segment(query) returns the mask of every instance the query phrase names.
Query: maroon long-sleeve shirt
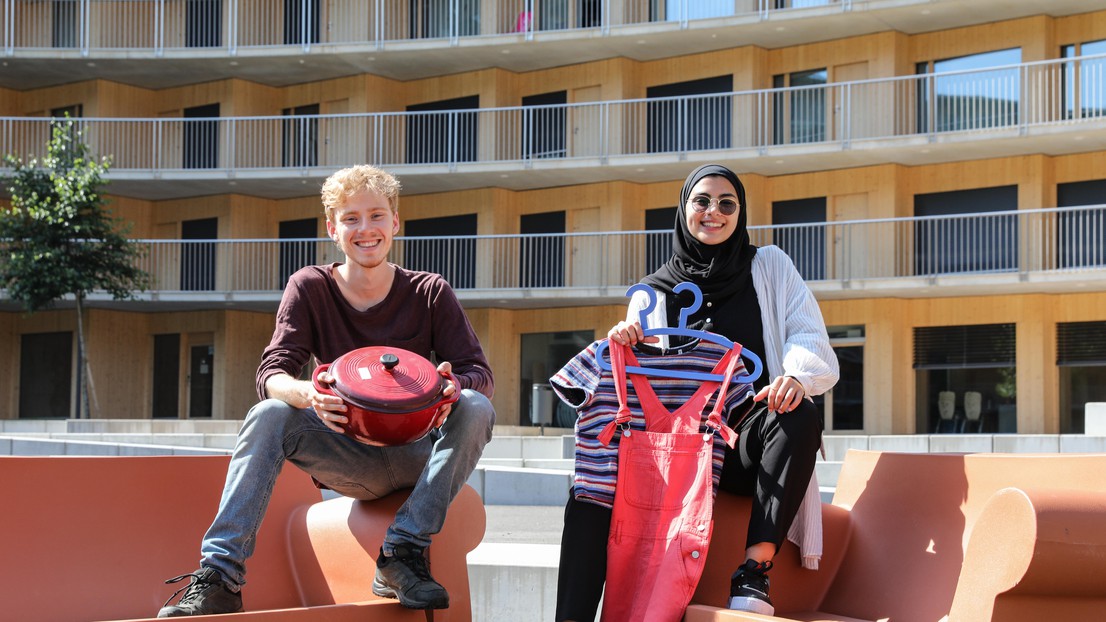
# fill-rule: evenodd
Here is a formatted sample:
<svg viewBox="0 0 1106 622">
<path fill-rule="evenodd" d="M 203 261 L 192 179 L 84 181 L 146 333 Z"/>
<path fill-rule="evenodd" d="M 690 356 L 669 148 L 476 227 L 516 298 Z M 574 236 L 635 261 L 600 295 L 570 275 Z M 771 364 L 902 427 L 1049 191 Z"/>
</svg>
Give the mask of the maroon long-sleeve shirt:
<svg viewBox="0 0 1106 622">
<path fill-rule="evenodd" d="M 383 301 L 363 312 L 352 307 L 340 292 L 331 272 L 338 264 L 303 267 L 290 277 L 277 312 L 275 329 L 270 344 L 264 351 L 256 376 L 256 389 L 261 400 L 266 398 L 265 380 L 277 373 L 286 373 L 296 378 L 312 355 L 321 364 L 330 362 L 353 349 L 369 346 L 386 346 L 402 348 L 417 353 L 430 360 L 451 363 L 460 389 L 469 388 L 492 398 L 494 390 L 493 376 L 478 340 L 455 294 L 445 280 L 438 274 L 406 270 L 397 266 L 391 290 Z"/>
</svg>

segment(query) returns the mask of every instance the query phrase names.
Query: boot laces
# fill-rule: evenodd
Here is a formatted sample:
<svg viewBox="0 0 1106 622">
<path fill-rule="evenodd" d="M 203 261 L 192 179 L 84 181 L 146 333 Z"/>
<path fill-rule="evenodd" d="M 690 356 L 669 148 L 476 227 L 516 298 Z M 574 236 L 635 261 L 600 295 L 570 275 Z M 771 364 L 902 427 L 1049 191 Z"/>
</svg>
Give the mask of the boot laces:
<svg viewBox="0 0 1106 622">
<path fill-rule="evenodd" d="M 210 575 L 205 576 L 195 573 L 187 573 L 165 581 L 166 584 L 172 584 L 177 583 L 187 578 L 191 578 L 189 584 L 178 589 L 172 594 L 163 606 L 168 606 L 168 604 L 182 592 L 185 592 L 177 605 L 185 605 L 199 598 L 205 588 L 210 585 L 215 584 L 208 578 Z"/>
</svg>

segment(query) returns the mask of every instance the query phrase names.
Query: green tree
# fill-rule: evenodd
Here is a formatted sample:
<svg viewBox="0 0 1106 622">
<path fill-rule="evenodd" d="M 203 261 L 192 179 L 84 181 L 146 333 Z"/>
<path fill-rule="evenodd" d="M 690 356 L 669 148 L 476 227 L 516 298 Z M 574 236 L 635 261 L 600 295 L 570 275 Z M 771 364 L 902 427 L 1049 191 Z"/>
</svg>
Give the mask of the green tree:
<svg viewBox="0 0 1106 622">
<path fill-rule="evenodd" d="M 134 291 L 147 288 L 149 277 L 137 264 L 142 250 L 126 238 L 129 225 L 111 215 L 100 192 L 104 184 L 103 176 L 111 165 L 106 157 L 97 162 L 72 119 L 54 123 L 45 158 L 26 162 L 9 153 L 3 161 L 12 170 L 5 183 L 11 197 L 11 209 L 0 210 L 0 288 L 6 289 L 9 298 L 22 304 L 29 314 L 53 306 L 58 299 L 72 299 L 76 304 L 78 341 L 78 417 L 90 416 L 90 406 L 98 411 L 94 385 L 86 356 L 83 315 L 86 298 L 93 291 L 105 291 L 117 300 L 134 298 Z"/>
</svg>

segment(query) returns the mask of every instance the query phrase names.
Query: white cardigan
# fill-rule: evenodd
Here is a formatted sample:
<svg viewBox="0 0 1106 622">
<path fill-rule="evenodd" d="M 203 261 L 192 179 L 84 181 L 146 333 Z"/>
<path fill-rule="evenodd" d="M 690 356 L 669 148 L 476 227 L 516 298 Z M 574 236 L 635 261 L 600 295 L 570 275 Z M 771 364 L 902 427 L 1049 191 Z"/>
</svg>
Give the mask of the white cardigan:
<svg viewBox="0 0 1106 622">
<path fill-rule="evenodd" d="M 759 247 L 751 267 L 753 282 L 761 311 L 765 351 L 762 355 L 770 379 L 785 375 L 794 377 L 803 388 L 807 396 L 819 395 L 834 387 L 839 377 L 839 363 L 829 341 L 823 318 L 816 300 L 787 254 L 776 246 Z M 817 478 L 813 475 L 787 537 L 799 547 L 804 568 L 817 569 L 822 552 L 821 503 Z M 664 292 L 656 292 L 657 305 L 649 315 L 647 328 L 667 327 L 667 317 Z M 644 293 L 636 293 L 629 303 L 627 321 L 638 320 L 640 311 L 647 306 L 648 300 Z M 660 348 L 668 347 L 667 337 L 661 336 Z"/>
</svg>

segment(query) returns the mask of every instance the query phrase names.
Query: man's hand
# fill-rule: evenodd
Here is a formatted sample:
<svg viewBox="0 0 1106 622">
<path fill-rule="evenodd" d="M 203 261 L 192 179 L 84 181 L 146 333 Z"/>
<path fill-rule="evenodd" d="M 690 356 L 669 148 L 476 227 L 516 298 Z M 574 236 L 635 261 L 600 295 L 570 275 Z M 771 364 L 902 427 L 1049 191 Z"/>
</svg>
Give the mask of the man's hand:
<svg viewBox="0 0 1106 622">
<path fill-rule="evenodd" d="M 458 389 L 448 378 L 452 371 L 451 363 L 447 362 L 442 362 L 437 368 L 438 373 L 447 378 L 446 385 L 442 392 L 443 398 L 448 398 L 454 394 Z M 453 403 L 439 405 L 438 413 L 435 418 L 434 427 L 436 428 L 443 425 L 451 412 Z"/>
<path fill-rule="evenodd" d="M 766 399 L 769 410 L 777 412 L 790 412 L 796 408 L 804 397 L 805 393 L 800 383 L 790 376 L 778 376 L 769 385 L 765 387 L 754 397 L 754 401 L 760 401 Z"/>
<path fill-rule="evenodd" d="M 344 413 L 348 410 L 341 397 L 318 392 L 311 382 L 305 382 L 308 386 L 310 407 L 314 409 L 315 413 L 326 426 L 335 432 L 344 433 L 345 429 L 341 425 L 347 424 L 349 420 Z M 318 375 L 318 379 L 321 384 L 330 385 L 334 382 L 334 378 L 327 372 L 323 372 Z"/>
</svg>

